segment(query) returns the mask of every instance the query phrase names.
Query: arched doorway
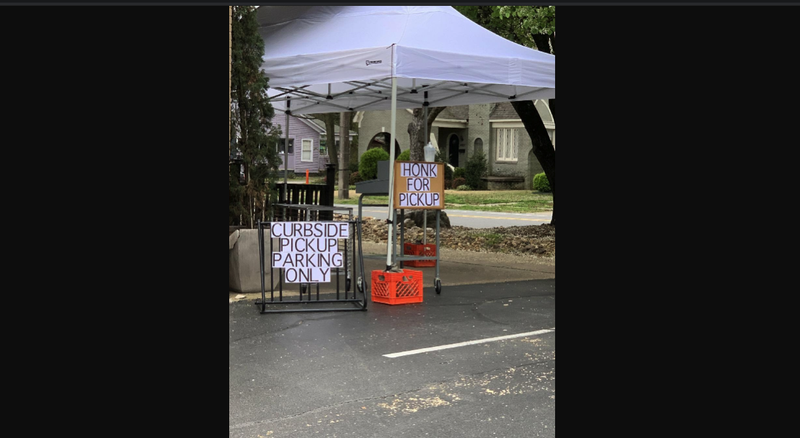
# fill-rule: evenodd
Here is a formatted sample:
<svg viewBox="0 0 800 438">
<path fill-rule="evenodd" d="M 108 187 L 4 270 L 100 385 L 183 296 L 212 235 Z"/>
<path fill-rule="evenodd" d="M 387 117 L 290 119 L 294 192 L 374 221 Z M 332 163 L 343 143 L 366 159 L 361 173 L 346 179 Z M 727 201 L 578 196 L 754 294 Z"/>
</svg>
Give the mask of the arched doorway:
<svg viewBox="0 0 800 438">
<path fill-rule="evenodd" d="M 458 167 L 459 155 L 459 148 L 460 142 L 459 137 L 456 133 L 451 133 L 448 138 L 448 162 L 454 167 Z"/>
<path fill-rule="evenodd" d="M 390 153 L 388 146 L 391 134 L 386 132 L 379 132 L 373 136 L 368 144 L 367 149 L 368 150 L 378 147 L 383 148 L 387 153 Z M 395 142 L 395 157 L 399 156 L 401 152 L 399 144 L 396 140 Z"/>
</svg>

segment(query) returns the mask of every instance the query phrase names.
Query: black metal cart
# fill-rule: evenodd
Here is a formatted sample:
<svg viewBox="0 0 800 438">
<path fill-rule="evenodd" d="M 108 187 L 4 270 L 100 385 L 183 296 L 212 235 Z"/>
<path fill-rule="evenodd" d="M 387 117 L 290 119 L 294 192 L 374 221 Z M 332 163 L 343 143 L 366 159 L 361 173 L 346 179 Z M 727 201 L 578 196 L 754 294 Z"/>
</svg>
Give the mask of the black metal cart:
<svg viewBox="0 0 800 438">
<path fill-rule="evenodd" d="M 267 299 L 265 279 L 265 230 L 271 230 L 271 224 L 277 221 L 258 222 L 259 258 L 262 298 L 254 303 L 261 308 L 260 313 L 311 312 L 366 310 L 367 298 L 362 281 L 356 287 L 350 279 L 360 278 L 364 271 L 363 256 L 361 245 L 361 218 L 353 218 L 352 207 L 337 207 L 303 204 L 276 204 L 276 208 L 283 209 L 285 218 L 290 210 L 297 210 L 299 214 L 293 216 L 300 220 L 317 221 L 321 212 L 330 212 L 343 211 L 347 212 L 349 228 L 348 237 L 338 244 L 343 250 L 344 258 L 343 266 L 339 268 L 332 268 L 332 275 L 335 271 L 335 292 L 333 286 L 320 288 L 320 283 L 297 283 L 299 287 L 299 295 L 297 299 L 289 299 L 284 294 L 285 273 L 283 269 L 273 268 L 270 261 L 270 274 L 269 299 Z M 275 250 L 282 251 L 280 243 L 269 237 L 269 250 L 271 255 Z M 349 303 L 344 307 L 336 307 L 335 303 Z M 300 308 L 288 308 L 288 305 L 301 305 Z M 342 221 L 319 221 L 320 222 L 344 222 Z"/>
<path fill-rule="evenodd" d="M 398 232 L 397 221 L 397 209 L 393 209 L 392 216 L 392 222 L 390 226 L 393 233 L 393 240 L 392 257 L 393 263 L 398 261 L 402 269 L 404 261 L 421 260 L 436 260 L 434 286 L 436 294 L 440 294 L 442 289 L 440 277 L 440 223 L 441 211 L 436 209 L 436 226 L 435 230 L 436 256 L 420 256 L 403 254 L 404 232 L 404 221 L 401 221 L 399 229 L 400 236 L 399 243 L 397 237 Z M 391 191 L 389 185 L 389 161 L 378 161 L 377 172 L 377 179 L 356 183 L 356 193 L 360 194 L 358 206 L 358 220 L 363 219 L 363 200 L 365 196 L 391 196 Z M 388 207 L 388 204 L 368 204 L 371 206 Z M 424 238 L 427 239 L 427 225 L 424 225 Z M 405 218 L 404 209 L 399 209 L 401 217 Z M 364 280 L 357 276 L 357 283 L 362 284 Z M 398 243 L 400 247 L 400 256 L 397 252 Z M 424 218 L 427 223 L 427 211 Z"/>
</svg>

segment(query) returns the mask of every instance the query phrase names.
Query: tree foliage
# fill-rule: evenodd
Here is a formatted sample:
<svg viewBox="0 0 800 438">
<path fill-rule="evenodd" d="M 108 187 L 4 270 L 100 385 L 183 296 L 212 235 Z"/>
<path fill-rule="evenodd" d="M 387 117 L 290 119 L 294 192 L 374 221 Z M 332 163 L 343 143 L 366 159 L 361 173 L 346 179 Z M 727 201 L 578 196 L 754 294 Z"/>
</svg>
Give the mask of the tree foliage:
<svg viewBox="0 0 800 438">
<path fill-rule="evenodd" d="M 535 190 L 542 192 L 549 192 L 551 189 L 547 178 L 544 172 L 536 174 L 533 181 L 533 186 Z"/>
<path fill-rule="evenodd" d="M 513 42 L 542 51 L 555 54 L 555 6 L 454 6 L 459 12 L 485 28 Z"/>
<path fill-rule="evenodd" d="M 359 167 L 359 174 L 363 181 L 377 179 L 377 166 L 378 161 L 388 161 L 390 157 L 388 153 L 381 148 L 374 148 L 366 151 L 361 157 Z"/>
<path fill-rule="evenodd" d="M 465 183 L 470 186 L 471 189 L 482 190 L 486 188 L 486 182 L 481 179 L 486 175 L 488 168 L 487 160 L 482 151 L 477 151 L 468 159 L 464 174 Z"/>
<path fill-rule="evenodd" d="M 555 6 L 454 6 L 458 11 L 481 26 L 513 42 L 548 53 L 555 54 Z M 540 116 L 532 101 L 513 101 L 512 105 L 522 121 L 532 141 L 532 151 L 542 166 L 549 181 L 554 201 L 555 199 L 555 152 Z M 549 99 L 550 111 L 555 119 L 555 99 Z M 555 226 L 555 202 L 551 224 Z"/>
<path fill-rule="evenodd" d="M 268 216 L 268 195 L 275 192 L 274 188 L 277 170 L 280 163 L 277 153 L 276 146 L 279 136 L 279 130 L 271 122 L 275 112 L 267 97 L 268 79 L 260 68 L 264 51 L 264 42 L 257 30 L 256 8 L 249 6 L 234 6 L 232 14 L 231 119 L 231 135 L 240 154 L 245 177 L 243 186 L 238 180 L 239 166 L 232 166 L 229 182 L 231 218 L 230 223 L 248 224 L 251 228 L 256 215 L 263 217 Z"/>
</svg>

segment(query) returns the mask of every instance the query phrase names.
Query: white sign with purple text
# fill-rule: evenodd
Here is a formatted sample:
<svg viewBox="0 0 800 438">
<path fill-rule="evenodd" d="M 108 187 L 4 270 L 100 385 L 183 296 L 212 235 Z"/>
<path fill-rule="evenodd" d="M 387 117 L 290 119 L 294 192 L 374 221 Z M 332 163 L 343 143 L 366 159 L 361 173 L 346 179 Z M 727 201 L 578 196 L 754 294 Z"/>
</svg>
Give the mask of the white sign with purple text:
<svg viewBox="0 0 800 438">
<path fill-rule="evenodd" d="M 349 222 L 273 222 L 270 227 L 270 234 L 273 239 L 278 239 L 280 250 L 271 254 L 273 268 L 284 269 L 286 283 L 311 283 L 330 282 L 331 268 L 339 268 L 344 266 L 342 253 L 338 252 L 338 239 L 347 239 L 349 235 Z"/>
</svg>

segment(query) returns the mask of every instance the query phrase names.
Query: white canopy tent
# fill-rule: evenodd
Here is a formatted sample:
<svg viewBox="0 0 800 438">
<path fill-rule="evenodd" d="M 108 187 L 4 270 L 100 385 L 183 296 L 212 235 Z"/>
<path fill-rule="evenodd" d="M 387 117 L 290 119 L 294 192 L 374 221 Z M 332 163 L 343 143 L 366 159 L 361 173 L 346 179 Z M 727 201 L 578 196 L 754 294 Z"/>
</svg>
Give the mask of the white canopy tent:
<svg viewBox="0 0 800 438">
<path fill-rule="evenodd" d="M 261 6 L 258 11 L 259 31 L 266 44 L 262 67 L 269 79 L 271 101 L 276 110 L 285 112 L 288 120 L 289 115 L 351 111 L 391 110 L 390 139 L 396 139 L 396 109 L 462 105 L 522 100 L 555 98 L 555 56 L 513 43 L 483 28 L 448 6 Z M 392 233 L 390 231 L 387 252 L 387 270 L 391 265 Z M 390 195 L 388 213 L 391 220 L 393 207 Z M 394 161 L 394 148 L 390 147 L 390 162 Z M 390 188 L 393 181 L 393 166 L 390 166 Z"/>
</svg>

